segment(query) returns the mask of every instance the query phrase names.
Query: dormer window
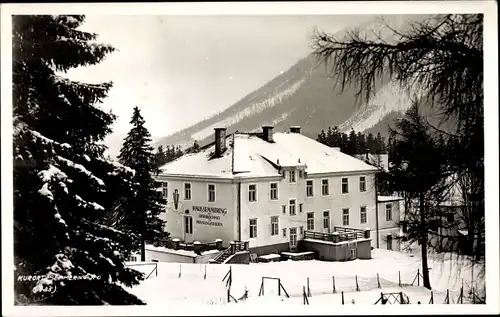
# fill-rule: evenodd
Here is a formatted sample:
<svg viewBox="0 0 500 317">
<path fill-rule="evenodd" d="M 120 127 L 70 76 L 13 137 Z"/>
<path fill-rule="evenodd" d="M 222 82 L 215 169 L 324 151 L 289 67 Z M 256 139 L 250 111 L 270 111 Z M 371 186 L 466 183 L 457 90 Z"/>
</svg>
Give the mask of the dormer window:
<svg viewBox="0 0 500 317">
<path fill-rule="evenodd" d="M 291 183 L 295 183 L 296 181 L 296 174 L 295 170 L 291 170 L 290 172 L 289 170 L 289 182 Z"/>
</svg>

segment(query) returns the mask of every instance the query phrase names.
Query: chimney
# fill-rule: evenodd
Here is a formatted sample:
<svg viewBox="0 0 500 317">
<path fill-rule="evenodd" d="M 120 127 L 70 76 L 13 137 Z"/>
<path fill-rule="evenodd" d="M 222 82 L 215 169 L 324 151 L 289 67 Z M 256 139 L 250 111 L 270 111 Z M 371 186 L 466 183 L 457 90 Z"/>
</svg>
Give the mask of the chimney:
<svg viewBox="0 0 500 317">
<path fill-rule="evenodd" d="M 274 142 L 273 137 L 273 126 L 264 126 L 262 127 L 263 131 L 263 139 L 266 141 L 271 143 Z"/>
<path fill-rule="evenodd" d="M 301 132 L 301 127 L 299 126 L 292 126 L 289 128 L 291 133 L 296 133 L 300 134 Z"/>
<path fill-rule="evenodd" d="M 214 128 L 215 132 L 215 156 L 217 157 L 219 156 L 225 151 L 226 147 L 226 128 Z"/>
</svg>

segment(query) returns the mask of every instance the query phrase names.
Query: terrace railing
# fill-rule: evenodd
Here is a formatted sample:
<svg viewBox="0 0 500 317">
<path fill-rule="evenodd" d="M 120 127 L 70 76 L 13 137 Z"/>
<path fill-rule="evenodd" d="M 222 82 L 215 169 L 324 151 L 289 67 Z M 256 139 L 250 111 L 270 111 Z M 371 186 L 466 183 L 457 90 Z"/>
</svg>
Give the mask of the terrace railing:
<svg viewBox="0 0 500 317">
<path fill-rule="evenodd" d="M 182 241 L 175 239 L 169 239 L 164 241 L 165 246 L 170 249 L 179 250 L 194 251 L 199 253 L 211 250 L 222 250 L 222 240 L 217 240 L 210 242 L 188 242 Z"/>
<path fill-rule="evenodd" d="M 334 233 L 326 233 L 310 231 L 304 231 L 304 239 L 312 239 L 324 241 L 328 241 L 336 243 L 346 241 L 350 241 L 360 239 L 362 239 L 366 237 L 365 231 L 357 229 L 341 228 L 344 230 L 335 230 Z M 335 227 L 334 229 L 339 229 L 339 227 Z"/>
</svg>

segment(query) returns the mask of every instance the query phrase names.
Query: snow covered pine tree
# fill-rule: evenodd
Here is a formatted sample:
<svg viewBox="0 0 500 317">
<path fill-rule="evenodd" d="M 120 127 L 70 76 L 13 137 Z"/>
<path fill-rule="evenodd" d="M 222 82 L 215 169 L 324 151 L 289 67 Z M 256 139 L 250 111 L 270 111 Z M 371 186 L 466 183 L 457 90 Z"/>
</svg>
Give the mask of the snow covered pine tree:
<svg viewBox="0 0 500 317">
<path fill-rule="evenodd" d="M 122 216 L 120 225 L 132 232 L 137 234 L 140 238 L 141 261 L 145 261 L 145 242 L 156 243 L 169 235 L 164 230 L 165 222 L 157 216 L 164 211 L 165 201 L 162 196 L 162 192 L 158 190 L 161 185 L 153 179 L 152 176 L 156 169 L 155 164 L 155 156 L 151 144 L 151 135 L 144 125 L 145 121 L 142 116 L 138 107 L 134 107 L 132 118 L 130 122 L 133 126 L 124 141 L 118 157 L 120 163 L 125 165 L 135 170 L 134 181 L 137 187 L 135 196 L 126 197 L 127 205 L 131 207 L 129 213 Z"/>
<path fill-rule="evenodd" d="M 13 68 L 14 182 L 14 222 L 15 294 L 16 304 L 84 305 L 123 304 L 145 304 L 122 287 L 138 284 L 143 278 L 142 274 L 125 266 L 123 262 L 131 249 L 133 236 L 104 225 L 106 210 L 114 206 L 117 194 L 133 190 L 132 183 L 133 170 L 104 158 L 102 140 L 108 133 L 115 117 L 94 106 L 105 98 L 112 83 L 90 85 L 63 78 L 57 73 L 65 73 L 71 68 L 96 64 L 112 51 L 113 47 L 94 43 L 97 36 L 77 29 L 84 21 L 84 16 L 23 16 L 13 16 Z"/>
</svg>

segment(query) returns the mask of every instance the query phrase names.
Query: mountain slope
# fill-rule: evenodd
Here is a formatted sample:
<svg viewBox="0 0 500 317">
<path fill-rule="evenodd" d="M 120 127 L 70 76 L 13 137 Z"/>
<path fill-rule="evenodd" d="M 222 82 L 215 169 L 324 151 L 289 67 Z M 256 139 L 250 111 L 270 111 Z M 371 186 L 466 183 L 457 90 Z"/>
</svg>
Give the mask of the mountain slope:
<svg viewBox="0 0 500 317">
<path fill-rule="evenodd" d="M 363 131 L 375 125 L 388 114 L 394 111 L 403 111 L 411 105 L 408 94 L 386 79 L 380 81 L 377 85 L 374 98 L 368 104 L 360 104 L 356 98 L 357 87 L 351 86 L 342 91 L 340 85 L 330 78 L 327 67 L 319 62 L 312 53 L 299 61 L 287 71 L 281 74 L 225 110 L 209 118 L 169 136 L 159 138 L 155 146 L 172 144 L 190 147 L 196 139 L 202 146 L 212 141 L 214 127 L 227 127 L 227 133 L 232 133 L 236 131 L 254 131 L 260 129 L 264 125 L 273 125 L 276 131 L 285 131 L 290 125 L 301 125 L 303 134 L 315 138 L 320 131 L 330 126 L 338 126 L 344 131 L 349 131 L 351 127 L 358 131 Z M 378 20 L 362 26 L 363 32 L 370 36 L 371 30 L 379 28 L 382 22 Z M 390 23 L 395 29 L 404 25 L 409 21 L 399 17 Z M 342 38 L 349 30 L 342 30 L 335 35 Z M 384 40 L 391 41 L 392 36 L 385 31 Z"/>
</svg>

